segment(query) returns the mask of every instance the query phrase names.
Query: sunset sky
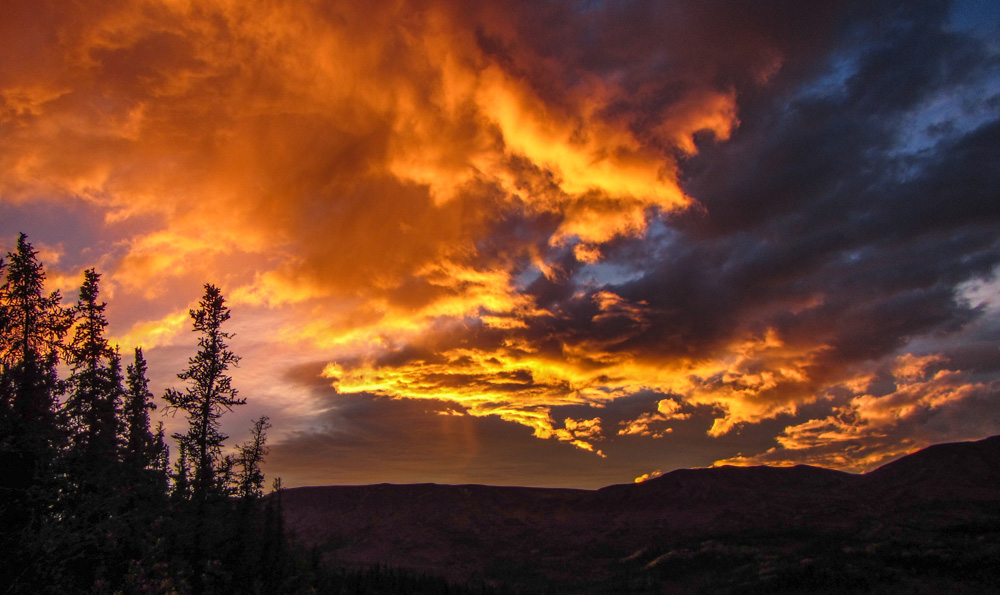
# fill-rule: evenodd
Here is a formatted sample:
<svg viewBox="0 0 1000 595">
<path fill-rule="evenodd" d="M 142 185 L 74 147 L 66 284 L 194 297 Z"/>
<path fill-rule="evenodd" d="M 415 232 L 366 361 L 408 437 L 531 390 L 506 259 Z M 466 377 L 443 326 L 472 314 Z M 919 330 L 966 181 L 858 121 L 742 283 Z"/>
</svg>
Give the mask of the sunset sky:
<svg viewBox="0 0 1000 595">
<path fill-rule="evenodd" d="M 245 439 L 253 417 L 267 413 L 274 423 L 267 472 L 287 485 L 440 482 L 599 488 L 685 467 L 719 464 L 811 464 L 861 472 L 929 444 L 1000 435 L 1000 10 L 994 1 L 602 1 L 116 0 L 4 0 L 0 5 L 0 246 L 5 254 L 23 231 L 39 251 L 51 286 L 72 303 L 87 267 L 100 271 L 112 338 L 126 354 L 143 345 L 156 393 L 174 385 L 196 345 L 187 313 L 209 282 L 221 287 L 232 309 L 233 349 L 243 358 L 233 380 L 248 404 L 223 418 L 232 443 Z M 157 414 L 174 430 L 184 422 Z"/>
</svg>

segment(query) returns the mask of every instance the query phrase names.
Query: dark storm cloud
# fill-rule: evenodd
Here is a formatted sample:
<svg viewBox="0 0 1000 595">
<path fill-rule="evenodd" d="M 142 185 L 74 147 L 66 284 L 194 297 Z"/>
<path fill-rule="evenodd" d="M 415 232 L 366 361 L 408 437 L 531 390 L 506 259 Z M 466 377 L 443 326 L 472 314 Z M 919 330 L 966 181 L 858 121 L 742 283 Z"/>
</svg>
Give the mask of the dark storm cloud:
<svg viewBox="0 0 1000 595">
<path fill-rule="evenodd" d="M 995 164 L 1000 156 L 1000 123 L 991 107 L 998 101 L 1000 69 L 996 55 L 979 40 L 948 29 L 946 6 L 882 6 L 871 22 L 854 22 L 845 36 L 852 46 L 830 48 L 823 58 L 829 71 L 795 81 L 776 80 L 774 87 L 753 91 L 749 109 L 740 110 L 741 125 L 727 144 L 704 143 L 699 154 L 681 163 L 685 188 L 704 208 L 672 219 L 675 232 L 643 278 L 614 289 L 634 302 L 641 300 L 670 315 L 656 320 L 635 346 L 652 358 L 666 350 L 707 353 L 744 332 L 773 327 L 788 344 L 824 344 L 833 348 L 814 359 L 803 396 L 901 350 L 916 339 L 947 336 L 973 324 L 996 329 L 983 308 L 965 303 L 958 294 L 963 281 L 989 278 L 1000 260 L 998 174 Z M 998 348 L 995 337 L 975 343 L 936 343 L 954 369 L 984 369 Z M 913 421 L 893 430 L 894 436 L 865 445 L 885 457 L 885 444 L 898 443 L 904 434 L 921 435 Z M 997 392 L 982 385 L 968 406 L 977 411 Z M 636 258 L 644 243 L 634 242 L 608 257 Z M 962 95 L 942 113 L 927 106 Z M 844 445 L 833 439 L 824 449 L 841 453 Z M 948 408 L 950 419 L 962 416 L 960 404 Z M 943 438 L 941 432 L 927 432 L 922 443 Z M 843 73 L 845 56 L 857 61 Z M 793 456 L 779 450 L 771 461 Z"/>
<path fill-rule="evenodd" d="M 976 314 L 953 300 L 955 287 L 964 280 L 989 274 L 1000 258 L 995 231 L 999 216 L 997 159 L 1000 121 L 977 122 L 973 131 L 944 138 L 915 151 L 898 140 L 910 128 L 931 126 L 911 110 L 981 76 L 998 76 L 994 58 L 976 41 L 943 31 L 942 12 L 900 10 L 892 15 L 891 34 L 862 40 L 873 52 L 860 52 L 857 72 L 827 96 L 813 97 L 809 79 L 771 99 L 768 110 L 741 113 L 741 126 L 729 143 L 703 147 L 702 153 L 685 163 L 686 189 L 704 205 L 704 210 L 677 223 L 683 248 L 663 255 L 656 270 L 624 290 L 631 299 L 647 299 L 665 309 L 678 308 L 698 332 L 689 333 L 690 340 L 710 340 L 716 333 L 704 331 L 767 324 L 803 341 L 817 335 L 834 344 L 842 357 L 868 359 L 884 354 L 916 334 L 963 324 Z M 781 302 L 806 301 L 817 296 L 821 303 L 794 313 Z M 878 34 L 882 28 L 862 23 L 856 27 Z M 831 48 L 828 58 L 851 49 Z M 879 66 L 891 58 L 893 69 Z M 879 71 L 892 81 L 876 79 Z"/>
</svg>

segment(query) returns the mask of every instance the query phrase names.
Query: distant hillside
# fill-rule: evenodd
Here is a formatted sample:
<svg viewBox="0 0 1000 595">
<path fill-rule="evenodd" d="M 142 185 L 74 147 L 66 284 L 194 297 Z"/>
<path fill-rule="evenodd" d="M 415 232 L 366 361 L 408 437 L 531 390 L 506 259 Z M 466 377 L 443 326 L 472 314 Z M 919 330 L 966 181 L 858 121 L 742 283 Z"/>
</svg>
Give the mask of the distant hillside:
<svg viewBox="0 0 1000 595">
<path fill-rule="evenodd" d="M 872 490 L 897 493 L 919 499 L 981 499 L 990 500 L 996 498 L 996 491 L 1000 483 L 1000 435 L 978 441 L 934 445 L 885 465 L 862 476 L 862 484 Z"/>
<path fill-rule="evenodd" d="M 436 484 L 297 488 L 282 492 L 286 521 L 304 544 L 317 547 L 328 562 L 351 568 L 382 564 L 441 575 L 451 580 L 517 588 L 523 591 L 673 593 L 761 590 L 767 592 L 923 592 L 921 585 L 978 589 L 1000 585 L 993 569 L 1000 566 L 1000 436 L 976 442 L 936 445 L 862 475 L 804 466 L 786 468 L 744 467 L 679 470 L 640 484 L 614 485 L 596 491 Z"/>
</svg>

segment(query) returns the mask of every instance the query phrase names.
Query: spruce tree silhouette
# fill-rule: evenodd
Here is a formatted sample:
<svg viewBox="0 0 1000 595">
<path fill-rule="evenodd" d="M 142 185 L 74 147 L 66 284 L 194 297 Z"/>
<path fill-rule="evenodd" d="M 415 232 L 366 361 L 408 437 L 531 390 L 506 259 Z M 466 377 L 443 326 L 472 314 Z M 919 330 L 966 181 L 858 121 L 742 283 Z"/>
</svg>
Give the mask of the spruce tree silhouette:
<svg viewBox="0 0 1000 595">
<path fill-rule="evenodd" d="M 53 559 L 51 553 L 62 537 L 54 529 L 52 510 L 58 510 L 60 489 L 57 465 L 67 437 L 56 408 L 58 386 L 57 366 L 64 351 L 64 338 L 72 322 L 72 314 L 62 307 L 60 293 L 43 294 L 45 275 L 36 253 L 23 233 L 19 236 L 15 251 L 9 253 L 5 282 L 0 288 L 0 433 L 0 549 L 4 553 L 0 561 L 0 585 L 7 585 L 10 592 L 29 592 L 42 574 L 42 566 Z"/>
<path fill-rule="evenodd" d="M 222 446 L 228 437 L 220 431 L 219 417 L 236 406 L 245 404 L 246 400 L 238 398 L 237 393 L 227 372 L 230 367 L 238 364 L 240 358 L 231 351 L 226 343 L 233 335 L 222 330 L 222 326 L 231 316 L 219 289 L 208 283 L 198 308 L 190 311 L 194 329 L 201 334 L 198 353 L 189 360 L 189 366 L 185 371 L 178 374 L 178 378 L 189 383 L 184 391 L 169 389 L 164 396 L 168 412 L 185 411 L 188 419 L 188 431 L 183 434 L 178 433 L 173 436 L 185 449 L 192 462 L 194 476 L 191 480 L 192 498 L 197 502 L 203 502 L 214 491 Z"/>
<path fill-rule="evenodd" d="M 148 366 L 141 347 L 136 347 L 134 353 L 133 363 L 127 366 L 126 391 L 123 413 L 125 424 L 124 435 L 126 461 L 134 469 L 167 472 L 163 465 L 166 446 L 163 442 L 162 421 L 156 435 L 151 431 L 149 413 L 157 408 L 153 400 L 153 395 L 148 386 L 147 371 Z"/>
<path fill-rule="evenodd" d="M 15 252 L 9 253 L 6 282 L 0 289 L 0 301 L 3 305 L 4 332 L 0 337 L 0 409 L 3 414 L 1 445 L 8 471 L 3 481 L 18 489 L 28 489 L 45 473 L 54 460 L 65 436 L 57 422 L 56 410 L 57 366 L 64 351 L 64 337 L 72 322 L 72 315 L 60 305 L 61 297 L 58 291 L 43 296 L 45 274 L 34 250 L 24 234 L 20 234 Z"/>
<path fill-rule="evenodd" d="M 193 506 L 188 563 L 192 569 L 192 592 L 197 595 L 209 591 L 209 585 L 220 571 L 217 555 L 224 545 L 219 541 L 225 534 L 227 503 L 226 487 L 231 460 L 222 456 L 222 447 L 228 437 L 221 431 L 219 420 L 224 413 L 247 401 L 240 398 L 227 371 L 239 363 L 239 358 L 229 348 L 227 342 L 233 335 L 222 330 L 222 326 L 231 315 L 219 288 L 207 283 L 198 308 L 190 311 L 194 331 L 202 334 L 198 340 L 199 352 L 189 360 L 187 369 L 177 376 L 189 384 L 183 392 L 170 388 L 164 395 L 168 412 L 182 411 L 187 415 L 188 431 L 173 435 L 193 469 L 190 478 L 182 465 L 179 469 L 177 487 L 187 484 Z"/>
<path fill-rule="evenodd" d="M 98 301 L 100 275 L 93 269 L 87 269 L 76 309 L 77 322 L 73 338 L 69 348 L 72 373 L 69 379 L 70 393 L 64 406 L 72 431 L 73 451 L 80 460 L 74 468 L 84 479 L 105 481 L 102 473 L 117 461 L 120 449 L 119 438 L 122 432 L 120 426 L 121 399 L 123 395 L 120 358 L 104 336 L 108 323 L 105 315 L 106 303 Z"/>
<path fill-rule="evenodd" d="M 239 468 L 236 477 L 236 495 L 242 499 L 259 499 L 263 494 L 264 483 L 265 479 L 261 465 L 269 451 L 266 442 L 266 431 L 272 427 L 267 416 L 262 416 L 254 422 L 254 425 L 251 429 L 251 438 L 239 447 L 239 451 L 235 458 L 235 463 Z"/>
</svg>

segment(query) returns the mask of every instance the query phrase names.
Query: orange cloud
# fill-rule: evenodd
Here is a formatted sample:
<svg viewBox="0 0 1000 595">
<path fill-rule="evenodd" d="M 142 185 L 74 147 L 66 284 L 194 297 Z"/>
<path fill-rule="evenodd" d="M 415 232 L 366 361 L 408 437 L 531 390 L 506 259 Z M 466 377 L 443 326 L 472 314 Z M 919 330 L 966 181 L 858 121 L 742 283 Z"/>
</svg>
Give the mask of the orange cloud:
<svg viewBox="0 0 1000 595">
<path fill-rule="evenodd" d="M 816 359 L 829 348 L 823 345 L 792 346 L 784 343 L 771 328 L 761 337 L 752 337 L 729 346 L 729 357 L 723 357 L 701 374 L 685 394 L 687 402 L 696 405 L 708 405 L 723 411 L 724 415 L 716 419 L 708 434 L 719 437 L 742 424 L 755 423 L 784 414 L 795 413 L 799 407 L 814 400 L 814 391 L 820 388 L 810 379 L 810 368 Z"/>
<path fill-rule="evenodd" d="M 185 310 L 172 313 L 162 319 L 154 321 L 145 321 L 135 324 L 125 335 L 109 337 L 109 341 L 120 346 L 123 352 L 129 353 L 137 347 L 141 347 L 146 350 L 153 349 L 160 346 L 171 344 L 182 331 L 188 330 L 190 320 L 189 313 Z"/>
<path fill-rule="evenodd" d="M 876 395 L 866 393 L 856 394 L 845 403 L 835 407 L 828 417 L 809 420 L 786 428 L 777 437 L 778 446 L 754 456 L 742 456 L 721 460 L 715 464 L 754 465 L 759 464 L 780 465 L 809 464 L 858 472 L 868 471 L 893 459 L 941 440 L 934 430 L 935 423 L 941 427 L 938 431 L 951 432 L 948 419 L 963 408 L 975 411 L 974 401 L 986 403 L 998 387 L 972 381 L 960 371 L 944 369 L 930 370 L 931 365 L 940 368 L 947 363 L 941 355 L 916 356 L 905 354 L 896 359 L 893 368 L 896 389 L 886 394 Z"/>
<path fill-rule="evenodd" d="M 671 139 L 675 145 L 688 154 L 697 154 L 694 136 L 696 132 L 709 131 L 719 140 L 728 140 L 734 128 L 738 125 L 735 92 L 722 93 L 697 89 L 669 108 L 663 121 L 656 130 L 665 137 Z"/>
<path fill-rule="evenodd" d="M 657 470 L 650 473 L 646 473 L 642 475 L 635 478 L 633 483 L 641 483 L 660 476 L 663 475 L 663 471 Z"/>
<path fill-rule="evenodd" d="M 584 405 L 599 407 L 620 398 L 649 390 L 677 396 L 659 400 L 656 411 L 622 422 L 616 434 L 662 437 L 673 430 L 666 424 L 688 420 L 692 413 L 684 407 L 705 406 L 720 413 L 709 433 L 716 437 L 740 425 L 773 418 L 815 400 L 818 387 L 809 377 L 809 365 L 823 348 L 788 347 L 773 331 L 737 342 L 720 358 L 694 362 L 682 359 L 647 363 L 626 352 L 605 351 L 593 340 L 563 344 L 558 353 L 548 353 L 515 338 L 523 326 L 493 327 L 502 339 L 494 347 L 485 346 L 420 349 L 421 341 L 417 334 L 408 334 L 405 340 L 396 339 L 385 329 L 368 341 L 367 357 L 348 357 L 327 367 L 324 373 L 340 393 L 371 393 L 397 398 L 447 400 L 460 405 L 472 415 L 496 415 L 506 420 L 531 427 L 536 438 L 554 438 L 584 447 L 605 434 L 598 418 L 588 424 L 567 418 L 561 429 L 550 414 L 555 406 Z M 595 296 L 600 317 L 616 311 L 624 316 L 639 316 L 643 309 L 633 307 L 614 294 L 606 293 Z M 397 362 L 392 353 L 402 343 L 424 355 Z M 527 328 L 538 322 L 531 317 L 539 312 L 522 311 Z M 431 335 L 421 334 L 429 346 L 436 341 Z M 440 326 L 436 331 L 444 338 L 450 331 Z M 393 360 L 391 365 L 380 363 L 381 357 Z"/>
<path fill-rule="evenodd" d="M 443 256 L 467 261 L 478 228 L 492 213 L 462 192 L 470 185 L 488 185 L 500 191 L 499 211 L 525 209 L 558 213 L 563 221 L 549 233 L 551 243 L 576 238 L 594 244 L 644 231 L 648 207 L 673 210 L 691 202 L 678 188 L 670 153 L 645 145 L 626 125 L 602 115 L 623 90 L 595 76 L 567 91 L 557 105 L 479 48 L 463 17 L 446 4 L 429 4 L 417 9 L 391 5 L 281 6 L 250 8 L 221 1 L 202 3 L 121 2 L 91 13 L 68 11 L 31 27 L 63 40 L 30 59 L 46 68 L 8 71 L 3 84 L 4 120 L 13 126 L 0 156 L 5 172 L 0 181 L 0 200 L 83 199 L 104 210 L 109 225 L 144 220 L 149 231 L 123 237 L 127 252 L 111 273 L 120 285 L 146 288 L 192 271 L 192 264 L 238 254 L 263 257 L 277 248 L 290 250 L 277 262 L 257 262 L 254 271 L 262 286 L 245 290 L 271 301 L 342 293 L 374 278 L 376 288 L 391 287 Z M 719 117 L 719 106 L 707 101 L 700 112 L 694 102 L 662 125 L 681 134 Z M 554 181 L 550 190 L 526 187 L 526 170 L 518 162 Z M 25 32 L 11 31 L 12 46 L 30 45 Z M 30 19 L 18 2 L 6 12 Z"/>
<path fill-rule="evenodd" d="M 658 430 L 653 429 L 652 426 L 662 426 L 664 422 L 690 419 L 691 413 L 681 413 L 681 406 L 677 401 L 670 399 L 663 399 L 658 402 L 656 413 L 644 413 L 634 420 L 621 422 L 622 429 L 618 431 L 618 435 L 632 435 L 649 436 L 659 438 L 663 437 L 667 434 L 673 432 L 673 428 L 668 427 Z"/>
</svg>

